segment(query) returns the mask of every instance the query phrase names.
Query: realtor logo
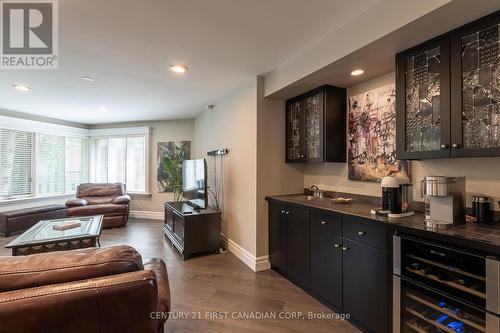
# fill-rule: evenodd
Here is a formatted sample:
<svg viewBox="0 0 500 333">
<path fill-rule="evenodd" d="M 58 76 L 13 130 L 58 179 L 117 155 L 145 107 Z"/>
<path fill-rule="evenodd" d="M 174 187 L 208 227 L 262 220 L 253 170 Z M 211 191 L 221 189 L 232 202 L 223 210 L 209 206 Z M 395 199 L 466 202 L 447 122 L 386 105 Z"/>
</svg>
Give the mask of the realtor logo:
<svg viewBox="0 0 500 333">
<path fill-rule="evenodd" d="M 57 4 L 56 0 L 34 0 L 30 1 L 10 0 L 10 1 L 0 1 L 1 33 L 0 52 L 1 58 L 0 69 L 57 69 L 58 65 L 58 40 L 57 36 L 58 24 L 58 19 Z"/>
</svg>

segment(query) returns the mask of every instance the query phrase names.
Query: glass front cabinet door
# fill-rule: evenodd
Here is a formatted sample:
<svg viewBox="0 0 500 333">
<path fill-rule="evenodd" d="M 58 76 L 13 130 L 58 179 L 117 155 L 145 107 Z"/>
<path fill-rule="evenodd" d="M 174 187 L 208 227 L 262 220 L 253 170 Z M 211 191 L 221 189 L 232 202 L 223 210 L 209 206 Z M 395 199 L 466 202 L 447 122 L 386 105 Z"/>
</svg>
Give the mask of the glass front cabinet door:
<svg viewBox="0 0 500 333">
<path fill-rule="evenodd" d="M 448 33 L 396 56 L 397 116 L 397 158 L 402 159 L 419 159 L 453 157 L 500 156 L 500 11 L 499 11 Z"/>
<path fill-rule="evenodd" d="M 287 149 L 286 156 L 287 162 L 309 162 L 322 161 L 323 121 L 323 90 L 305 94 L 286 102 L 286 129 L 287 133 L 286 138 Z"/>
<path fill-rule="evenodd" d="M 449 55 L 449 38 L 445 37 L 425 44 L 396 55 L 396 80 L 397 98 L 396 102 L 397 114 L 397 159 L 412 159 L 449 157 L 449 151 L 450 139 L 449 135 L 450 127 Z"/>
<path fill-rule="evenodd" d="M 346 89 L 325 85 L 288 100 L 286 102 L 286 163 L 301 162 L 346 162 Z"/>
<path fill-rule="evenodd" d="M 452 147 L 451 156 L 455 157 L 480 156 L 500 156 L 500 29 L 500 12 L 468 25 L 454 32 L 451 37 L 451 107 L 453 111 L 451 115 L 451 141 Z"/>
</svg>

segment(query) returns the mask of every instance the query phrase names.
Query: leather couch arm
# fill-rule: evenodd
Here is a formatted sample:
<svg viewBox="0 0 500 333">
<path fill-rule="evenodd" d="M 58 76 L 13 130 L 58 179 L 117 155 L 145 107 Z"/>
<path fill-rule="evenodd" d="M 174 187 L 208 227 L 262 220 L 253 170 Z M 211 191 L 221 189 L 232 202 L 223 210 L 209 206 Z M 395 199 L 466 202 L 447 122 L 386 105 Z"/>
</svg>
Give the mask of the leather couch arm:
<svg viewBox="0 0 500 333">
<path fill-rule="evenodd" d="M 122 195 L 117 197 L 116 197 L 113 202 L 115 204 L 129 204 L 131 197 L 128 195 Z"/>
<path fill-rule="evenodd" d="M 158 258 L 154 258 L 150 259 L 146 259 L 144 262 L 144 269 L 153 271 L 155 274 L 158 287 L 158 311 L 162 313 L 163 317 L 158 321 L 160 331 L 168 317 L 168 316 L 171 311 L 171 300 L 169 284 L 167 269 L 164 261 Z"/>
<path fill-rule="evenodd" d="M 27 256 L 7 257 L 0 257 L 0 292 L 67 282 L 93 278 L 135 271 L 143 270 L 143 265 L 141 256 L 134 248 L 123 245 L 119 245 L 102 248 L 91 248 L 76 250 L 44 253 Z"/>
<path fill-rule="evenodd" d="M 73 199 L 69 200 L 65 203 L 66 207 L 71 207 L 84 206 L 88 205 L 88 201 L 84 199 L 78 198 Z"/>
<path fill-rule="evenodd" d="M 0 320 L 2 333 L 47 332 L 70 332 L 111 333 L 118 332 L 139 333 L 158 332 L 158 322 L 155 314 L 157 310 L 157 288 L 156 277 L 152 271 L 147 270 L 82 281 L 33 288 L 0 293 Z"/>
</svg>

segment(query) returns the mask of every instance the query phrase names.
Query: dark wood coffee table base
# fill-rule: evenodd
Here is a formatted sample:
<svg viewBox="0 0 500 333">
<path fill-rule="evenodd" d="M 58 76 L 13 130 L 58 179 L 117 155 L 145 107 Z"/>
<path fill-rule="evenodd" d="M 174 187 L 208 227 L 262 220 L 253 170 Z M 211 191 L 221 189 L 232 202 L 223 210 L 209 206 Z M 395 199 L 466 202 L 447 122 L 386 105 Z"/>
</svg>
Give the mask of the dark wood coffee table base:
<svg viewBox="0 0 500 333">
<path fill-rule="evenodd" d="M 12 256 L 29 255 L 39 253 L 43 253 L 48 252 L 69 250 L 80 249 L 99 246 L 99 241 L 97 237 L 62 242 L 52 243 L 41 245 L 37 245 L 27 246 L 12 248 Z"/>
<path fill-rule="evenodd" d="M 47 220 L 41 221 L 14 240 L 5 247 L 12 248 L 12 256 L 27 255 L 49 252 L 70 250 L 87 248 L 91 247 L 100 246 L 99 239 L 102 227 L 102 215 L 96 216 L 70 218 L 54 220 Z M 60 231 L 52 230 L 52 225 L 65 222 L 66 221 L 75 219 L 84 220 L 81 227 L 79 227 L 75 230 Z"/>
</svg>

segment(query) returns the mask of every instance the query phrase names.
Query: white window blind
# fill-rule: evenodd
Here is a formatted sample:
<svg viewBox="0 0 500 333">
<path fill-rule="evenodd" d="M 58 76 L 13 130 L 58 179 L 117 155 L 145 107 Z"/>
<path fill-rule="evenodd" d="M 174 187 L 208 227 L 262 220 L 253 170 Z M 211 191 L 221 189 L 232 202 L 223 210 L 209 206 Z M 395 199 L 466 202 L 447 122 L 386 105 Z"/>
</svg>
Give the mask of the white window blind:
<svg viewBox="0 0 500 333">
<path fill-rule="evenodd" d="M 146 192 L 146 136 L 130 136 L 128 137 L 116 137 L 96 139 L 95 162 L 95 182 L 120 182 L 125 183 L 127 187 L 127 191 L 136 192 Z"/>
<path fill-rule="evenodd" d="M 77 186 L 82 182 L 83 176 L 83 153 L 84 149 L 83 144 L 83 140 L 78 138 L 66 138 L 65 141 L 65 190 L 67 193 L 71 193 L 75 191 Z"/>
<path fill-rule="evenodd" d="M 103 183 L 107 182 L 108 176 L 107 168 L 108 148 L 108 139 L 98 139 L 96 142 L 96 156 L 95 161 L 96 161 L 95 165 L 96 173 L 96 182 Z"/>
<path fill-rule="evenodd" d="M 108 141 L 108 182 L 114 183 L 117 182 L 126 183 L 126 142 L 126 138 L 109 138 Z"/>
<path fill-rule="evenodd" d="M 64 182 L 65 170 L 64 172 L 65 154 L 65 142 L 64 137 L 52 135 L 38 134 L 36 138 L 37 140 L 36 163 L 36 189 L 37 193 L 42 195 L 64 193 L 65 189 Z"/>
<path fill-rule="evenodd" d="M 33 133 L 22 131 L 6 129 L 0 129 L 0 199 L 18 196 L 25 196 L 31 194 L 31 182 L 33 142 Z"/>
</svg>

